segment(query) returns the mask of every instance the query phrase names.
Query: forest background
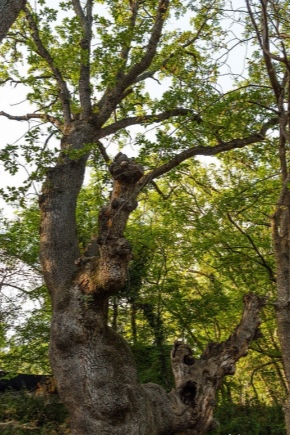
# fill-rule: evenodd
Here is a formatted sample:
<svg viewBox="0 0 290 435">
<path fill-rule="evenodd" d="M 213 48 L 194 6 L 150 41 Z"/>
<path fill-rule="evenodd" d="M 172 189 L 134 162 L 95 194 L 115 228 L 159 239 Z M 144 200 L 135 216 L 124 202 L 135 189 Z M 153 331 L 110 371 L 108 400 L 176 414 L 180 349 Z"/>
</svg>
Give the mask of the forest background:
<svg viewBox="0 0 290 435">
<path fill-rule="evenodd" d="M 79 196 L 77 208 L 77 223 L 80 249 L 83 253 L 98 223 L 98 210 L 107 202 L 111 186 L 105 155 L 112 159 L 118 150 L 134 156 L 148 170 L 164 164 L 189 147 L 200 147 L 202 154 L 212 154 L 204 147 L 214 147 L 260 134 L 260 138 L 224 153 L 213 152 L 214 159 L 194 158 L 184 160 L 164 177 L 152 182 L 139 195 L 139 205 L 129 220 L 126 233 L 134 249 L 125 286 L 110 298 L 109 324 L 130 343 L 137 362 L 141 382 L 157 382 L 170 391 L 173 385 L 169 355 L 173 340 L 181 339 L 190 344 L 197 359 L 209 342 L 220 342 L 226 339 L 241 316 L 244 295 L 251 292 L 268 298 L 262 313 L 261 336 L 251 344 L 248 356 L 239 361 L 235 376 L 227 377 L 219 392 L 219 409 L 222 425 L 216 433 L 284 434 L 284 423 L 279 413 L 288 391 L 282 360 L 275 313 L 277 299 L 275 258 L 271 233 L 271 221 L 281 190 L 281 175 L 284 182 L 281 164 L 281 128 L 273 84 L 264 66 L 265 56 L 249 13 L 249 2 L 189 2 L 185 5 L 176 0 L 165 28 L 166 32 L 154 68 L 133 94 L 118 105 L 108 126 L 131 114 L 138 118 L 139 128 L 124 125 L 103 140 L 103 145 L 90 150 L 89 177 Z M 39 230 L 40 216 L 37 203 L 41 183 L 49 166 L 56 160 L 56 144 L 60 136 L 58 124 L 60 116 L 59 94 L 53 86 L 50 74 L 39 60 L 27 35 L 28 29 L 24 16 L 20 16 L 1 46 L 2 65 L 0 83 L 22 93 L 27 88 L 25 100 L 32 105 L 28 110 L 20 105 L 1 112 L 7 127 L 26 120 L 24 136 L 14 143 L 2 143 L 0 155 L 4 170 L 16 177 L 24 167 L 27 175 L 22 184 L 1 188 L 2 198 L 16 209 L 14 217 L 2 215 L 0 239 L 1 249 L 1 322 L 0 327 L 1 369 L 14 373 L 50 373 L 48 354 L 51 308 L 39 261 Z M 79 38 L 74 15 L 70 16 L 71 3 L 61 1 L 56 9 L 42 0 L 30 6 L 30 11 L 38 17 L 43 42 L 49 47 L 70 83 L 72 111 L 76 120 L 79 115 L 77 88 L 78 75 L 73 42 Z M 96 97 L 112 79 L 110 72 L 118 60 L 114 56 L 122 35 L 122 8 L 117 1 L 102 2 L 96 19 L 100 29 L 93 53 L 100 63 L 91 65 L 99 82 L 94 82 Z M 288 93 L 288 2 L 268 2 L 252 4 L 258 21 L 261 5 L 269 6 L 270 51 L 277 75 Z M 144 22 L 150 21 L 151 13 L 144 7 Z M 232 71 L 238 58 L 239 72 Z M 284 143 L 286 161 L 288 165 L 288 149 Z M 137 47 L 133 57 L 141 56 Z M 113 18 L 115 24 L 107 31 Z"/>
</svg>

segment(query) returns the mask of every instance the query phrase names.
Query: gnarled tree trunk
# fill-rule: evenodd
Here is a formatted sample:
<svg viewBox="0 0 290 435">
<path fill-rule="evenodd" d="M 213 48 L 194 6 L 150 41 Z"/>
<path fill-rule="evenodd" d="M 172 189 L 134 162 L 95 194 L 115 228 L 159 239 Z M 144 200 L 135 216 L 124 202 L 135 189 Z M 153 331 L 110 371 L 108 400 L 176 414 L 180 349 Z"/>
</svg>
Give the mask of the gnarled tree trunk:
<svg viewBox="0 0 290 435">
<path fill-rule="evenodd" d="M 76 234 L 75 209 L 77 197 L 82 184 L 86 159 L 85 155 L 72 162 L 65 152 L 55 167 L 49 171 L 40 201 L 42 215 L 41 230 L 41 259 L 45 277 L 52 298 L 53 314 L 51 333 L 50 356 L 53 372 L 57 381 L 58 391 L 70 414 L 72 434 L 79 435 L 103 434 L 120 435 L 203 434 L 214 426 L 213 414 L 215 403 L 215 395 L 225 375 L 234 374 L 236 361 L 247 353 L 249 344 L 257 335 L 259 323 L 259 313 L 265 301 L 254 295 L 247 295 L 242 320 L 228 340 L 220 344 L 214 343 L 210 344 L 199 359 L 195 360 L 189 346 L 180 342 L 175 343 L 172 352 L 172 365 L 177 387 L 168 394 L 159 386 L 154 384 L 140 385 L 137 379 L 136 367 L 128 344 L 107 324 L 108 308 L 108 299 L 124 286 L 127 276 L 127 270 L 131 255 L 131 247 L 123 235 L 129 215 L 137 206 L 137 196 L 142 184 L 143 168 L 133 160 L 119 153 L 109 168 L 113 181 L 113 188 L 108 205 L 100 210 L 98 236 L 92 240 L 84 256 L 80 256 Z M 91 127 L 87 126 L 80 128 L 72 127 L 64 137 L 62 145 L 64 149 L 68 143 L 78 150 L 78 143 L 89 143 L 93 134 Z"/>
</svg>

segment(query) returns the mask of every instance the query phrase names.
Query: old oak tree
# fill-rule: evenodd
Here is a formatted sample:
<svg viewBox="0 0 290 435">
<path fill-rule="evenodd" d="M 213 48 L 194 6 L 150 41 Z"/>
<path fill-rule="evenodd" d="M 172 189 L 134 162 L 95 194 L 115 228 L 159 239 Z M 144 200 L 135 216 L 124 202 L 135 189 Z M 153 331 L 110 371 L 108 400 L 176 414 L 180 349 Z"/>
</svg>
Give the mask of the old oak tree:
<svg viewBox="0 0 290 435">
<path fill-rule="evenodd" d="M 133 358 L 126 341 L 109 326 L 108 312 L 109 300 L 125 286 L 132 254 L 131 247 L 124 234 L 130 214 L 136 209 L 138 197 L 144 190 L 157 187 L 155 180 L 165 175 L 195 156 L 213 156 L 263 142 L 268 131 L 277 124 L 277 115 L 250 101 L 257 97 L 255 87 L 246 85 L 226 94 L 222 94 L 217 84 L 219 68 L 228 52 L 226 33 L 223 29 L 223 1 L 182 2 L 175 0 L 82 1 L 76 0 L 59 2 L 57 10 L 43 0 L 36 6 L 28 3 L 1 47 L 2 63 L 1 82 L 29 87 L 27 98 L 36 108 L 33 113 L 17 115 L 1 111 L 1 115 L 11 120 L 34 123 L 20 152 L 29 164 L 33 159 L 37 166 L 22 191 L 34 180 L 44 180 L 39 200 L 41 216 L 40 243 L 40 258 L 45 282 L 52 300 L 53 314 L 51 327 L 50 360 L 60 395 L 70 414 L 72 434 L 201 434 L 215 427 L 213 416 L 216 392 L 226 375 L 234 374 L 236 362 L 247 353 L 250 342 L 259 336 L 259 313 L 265 302 L 263 298 L 250 294 L 244 296 L 244 311 L 240 322 L 228 339 L 221 343 L 210 343 L 199 358 L 194 358 L 191 348 L 180 341 L 174 342 L 171 357 L 176 387 L 168 394 L 157 384 L 139 384 Z M 90 158 L 97 167 L 107 167 L 112 187 L 107 205 L 100 209 L 98 223 L 85 250 L 81 250 L 78 242 L 76 212 L 78 196 L 83 185 L 86 167 Z M 136 160 L 119 151 L 113 159 L 108 151 L 111 142 L 124 146 L 133 136 L 139 154 Z M 7 168 L 15 172 L 17 164 L 17 146 L 7 145 L 0 155 Z M 261 94 L 265 100 L 271 98 L 271 88 L 262 89 Z M 58 141 L 60 149 L 56 150 L 48 142 L 54 136 Z M 44 146 L 38 146 L 41 135 L 46 133 Z M 146 132 L 151 125 L 156 128 L 155 134 Z M 180 17 L 184 17 L 183 28 L 178 29 Z M 212 55 L 216 50 L 221 53 L 220 57 Z M 133 126 L 140 126 L 137 133 Z"/>
</svg>

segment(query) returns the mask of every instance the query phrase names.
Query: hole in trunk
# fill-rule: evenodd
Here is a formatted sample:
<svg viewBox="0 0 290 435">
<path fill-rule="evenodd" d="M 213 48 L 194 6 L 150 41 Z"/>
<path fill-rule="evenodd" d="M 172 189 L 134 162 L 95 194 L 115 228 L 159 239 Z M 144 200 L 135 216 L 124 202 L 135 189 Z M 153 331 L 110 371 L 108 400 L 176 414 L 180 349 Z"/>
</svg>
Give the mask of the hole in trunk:
<svg viewBox="0 0 290 435">
<path fill-rule="evenodd" d="M 196 396 L 197 391 L 195 382 L 190 381 L 185 384 L 180 393 L 180 396 L 183 403 L 185 404 L 193 407 L 194 405 L 194 400 Z"/>
<path fill-rule="evenodd" d="M 185 355 L 183 360 L 184 364 L 189 365 L 193 365 L 195 361 L 196 360 L 192 357 L 194 356 L 189 355 Z"/>
</svg>

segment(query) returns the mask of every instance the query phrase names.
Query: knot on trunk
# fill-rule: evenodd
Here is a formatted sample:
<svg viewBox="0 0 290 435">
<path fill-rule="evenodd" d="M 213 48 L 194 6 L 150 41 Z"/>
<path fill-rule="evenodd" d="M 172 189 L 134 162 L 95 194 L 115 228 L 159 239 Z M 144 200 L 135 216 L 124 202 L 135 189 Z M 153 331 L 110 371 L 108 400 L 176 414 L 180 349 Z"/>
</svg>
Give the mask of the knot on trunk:
<svg viewBox="0 0 290 435">
<path fill-rule="evenodd" d="M 118 153 L 114 159 L 113 163 L 110 165 L 109 170 L 114 179 L 126 184 L 135 184 L 143 176 L 144 172 L 143 167 L 139 164 L 132 158 L 128 158 L 124 153 Z"/>
</svg>

